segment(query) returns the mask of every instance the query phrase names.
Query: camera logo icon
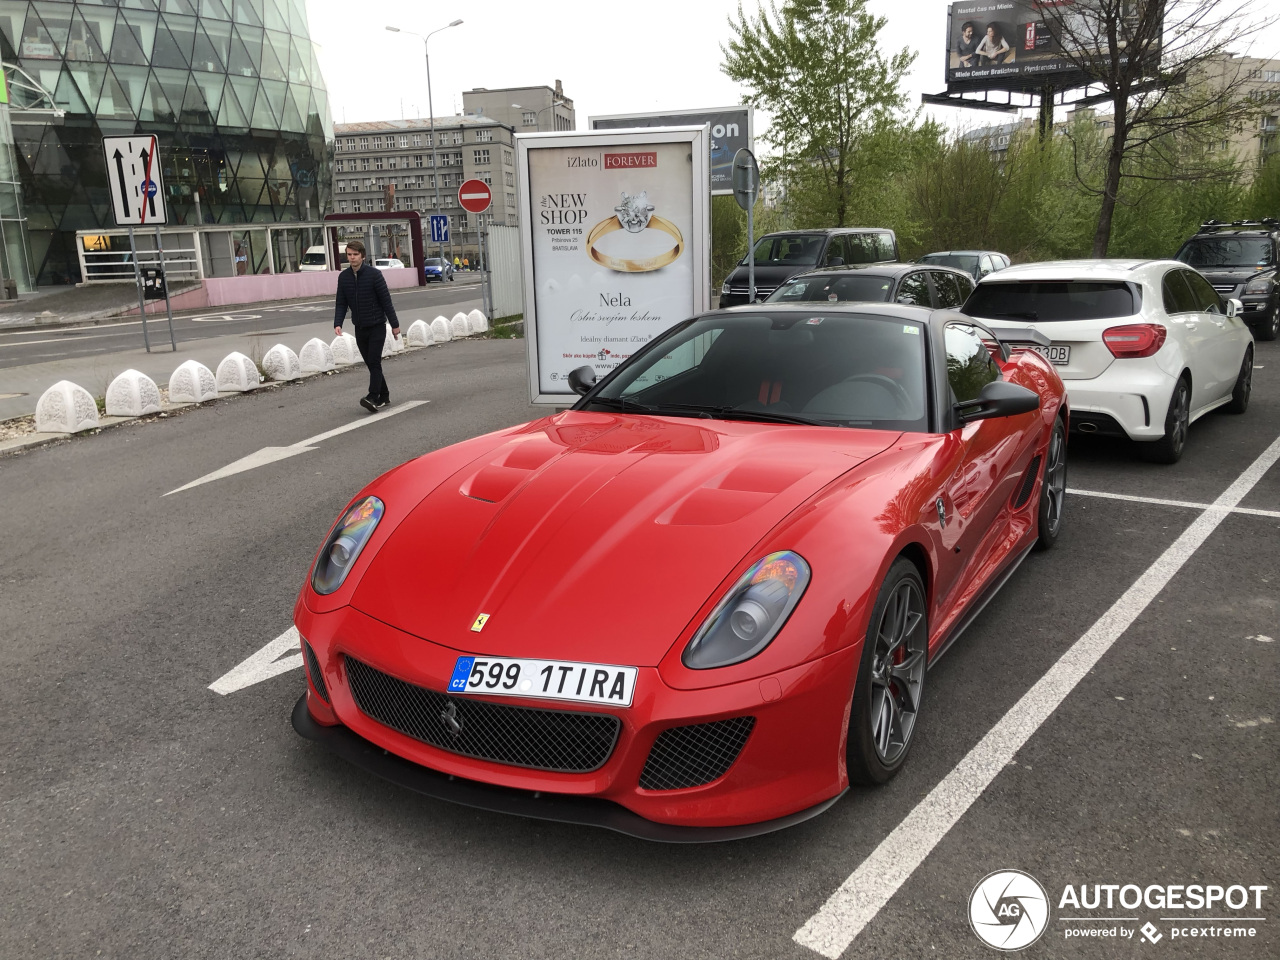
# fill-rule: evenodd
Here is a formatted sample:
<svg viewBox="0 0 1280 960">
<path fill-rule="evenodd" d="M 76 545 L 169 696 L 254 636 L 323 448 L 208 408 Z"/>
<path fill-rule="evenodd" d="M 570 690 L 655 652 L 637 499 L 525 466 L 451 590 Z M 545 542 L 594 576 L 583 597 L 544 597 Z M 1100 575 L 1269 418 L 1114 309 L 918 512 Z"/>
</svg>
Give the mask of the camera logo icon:
<svg viewBox="0 0 1280 960">
<path fill-rule="evenodd" d="M 1038 940 L 1048 927 L 1050 913 L 1048 896 L 1044 888 L 1035 878 L 1024 872 L 1016 870 L 999 870 L 987 875 L 975 887 L 969 898 L 969 920 L 974 933 L 983 943 L 997 950 L 1012 952 L 1024 949 Z"/>
</svg>

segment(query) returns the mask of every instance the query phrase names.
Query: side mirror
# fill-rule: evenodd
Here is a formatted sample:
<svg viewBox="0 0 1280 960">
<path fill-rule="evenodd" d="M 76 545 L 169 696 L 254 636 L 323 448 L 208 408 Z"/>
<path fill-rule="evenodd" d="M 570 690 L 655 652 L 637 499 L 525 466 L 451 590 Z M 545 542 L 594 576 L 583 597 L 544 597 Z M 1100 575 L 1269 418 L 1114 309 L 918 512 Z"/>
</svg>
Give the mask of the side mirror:
<svg viewBox="0 0 1280 960">
<path fill-rule="evenodd" d="M 1236 298 L 1227 298 L 1225 302 L 1225 313 L 1228 318 L 1234 318 L 1239 316 L 1243 313 L 1244 307 L 1242 301 Z"/>
<path fill-rule="evenodd" d="M 982 389 L 977 399 L 959 402 L 953 406 L 961 423 L 1015 415 L 1038 410 L 1040 403 L 1039 396 L 1033 391 L 1021 386 L 1001 380 L 996 380 L 986 384 Z"/>
<path fill-rule="evenodd" d="M 826 265 L 829 266 L 842 266 L 845 262 L 843 258 L 838 256 L 828 257 Z"/>
<path fill-rule="evenodd" d="M 579 395 L 584 395 L 595 386 L 597 379 L 594 369 L 589 365 L 585 365 L 571 371 L 567 378 L 570 388 Z"/>
</svg>

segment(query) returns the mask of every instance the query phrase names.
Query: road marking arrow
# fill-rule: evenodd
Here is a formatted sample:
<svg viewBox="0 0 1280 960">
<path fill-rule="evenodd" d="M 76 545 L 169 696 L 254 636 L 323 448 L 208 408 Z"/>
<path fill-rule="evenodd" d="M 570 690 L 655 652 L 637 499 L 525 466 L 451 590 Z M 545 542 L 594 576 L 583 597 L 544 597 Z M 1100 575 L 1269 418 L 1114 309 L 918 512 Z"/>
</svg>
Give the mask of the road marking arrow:
<svg viewBox="0 0 1280 960">
<path fill-rule="evenodd" d="M 327 439 L 373 423 L 381 422 L 389 417 L 413 409 L 430 401 L 410 401 L 388 410 L 377 416 L 364 418 L 285 447 L 267 447 L 202 477 L 164 494 L 166 496 L 307 452 L 315 449 L 314 445 Z"/>
<path fill-rule="evenodd" d="M 290 628 L 214 682 L 207 688 L 223 696 L 304 666 L 300 649 L 300 636 L 296 627 Z M 294 652 L 288 656 L 282 656 L 290 651 Z"/>
</svg>

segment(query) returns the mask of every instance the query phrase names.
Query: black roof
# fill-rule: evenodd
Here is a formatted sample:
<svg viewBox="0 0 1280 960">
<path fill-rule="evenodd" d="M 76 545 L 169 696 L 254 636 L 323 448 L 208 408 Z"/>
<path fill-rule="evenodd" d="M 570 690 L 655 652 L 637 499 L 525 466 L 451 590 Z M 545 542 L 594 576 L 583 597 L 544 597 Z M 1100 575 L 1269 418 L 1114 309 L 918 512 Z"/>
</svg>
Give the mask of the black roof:
<svg viewBox="0 0 1280 960">
<path fill-rule="evenodd" d="M 836 227 L 830 228 L 798 229 L 773 231 L 759 236 L 757 240 L 765 237 L 784 236 L 805 236 L 845 234 L 886 233 L 893 234 L 894 230 L 884 227 Z"/>
<path fill-rule="evenodd" d="M 898 278 L 909 272 L 922 269 L 951 272 L 964 277 L 972 281 L 972 276 L 965 271 L 941 264 L 930 264 L 895 262 L 878 262 L 873 263 L 830 266 L 805 272 L 789 278 L 785 283 L 807 278 L 826 276 L 838 276 L 859 272 L 871 275 Z"/>
<path fill-rule="evenodd" d="M 1280 231 L 1280 221 L 1273 218 L 1265 218 L 1259 221 L 1240 220 L 1229 222 L 1210 220 L 1201 224 L 1200 228 L 1192 239 L 1197 237 L 1226 234 L 1266 236 Z"/>
</svg>

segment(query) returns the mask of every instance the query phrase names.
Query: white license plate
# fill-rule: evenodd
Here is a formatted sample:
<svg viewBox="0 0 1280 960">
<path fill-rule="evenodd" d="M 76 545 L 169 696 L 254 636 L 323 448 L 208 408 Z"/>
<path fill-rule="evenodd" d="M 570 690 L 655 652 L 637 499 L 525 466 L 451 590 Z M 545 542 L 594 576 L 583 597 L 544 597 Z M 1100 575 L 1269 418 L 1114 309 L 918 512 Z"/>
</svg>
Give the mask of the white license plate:
<svg viewBox="0 0 1280 960">
<path fill-rule="evenodd" d="M 457 659 L 447 692 L 562 700 L 618 706 L 630 706 L 633 699 L 638 669 L 634 667 L 575 662 L 476 656 L 462 656 Z"/>
<path fill-rule="evenodd" d="M 1046 347 L 1036 344 L 1018 344 L 1020 346 L 1038 353 L 1051 363 L 1057 365 L 1065 365 L 1069 363 L 1071 347 L 1063 345 L 1051 345 Z"/>
</svg>

